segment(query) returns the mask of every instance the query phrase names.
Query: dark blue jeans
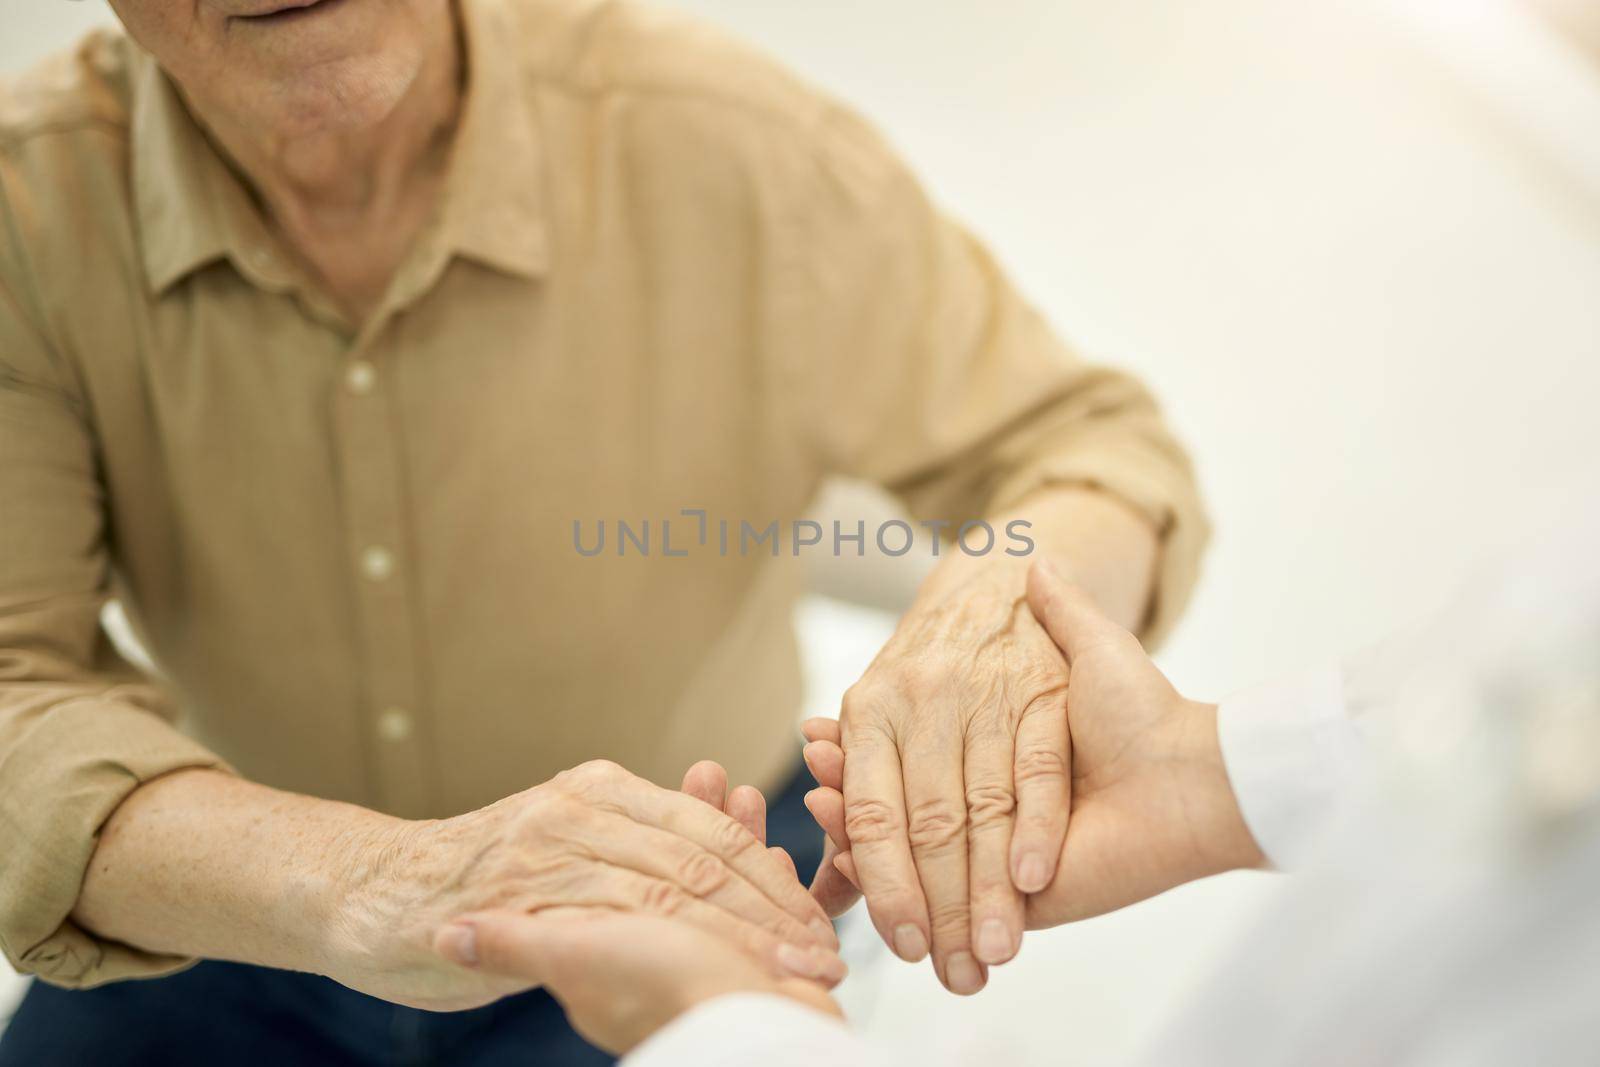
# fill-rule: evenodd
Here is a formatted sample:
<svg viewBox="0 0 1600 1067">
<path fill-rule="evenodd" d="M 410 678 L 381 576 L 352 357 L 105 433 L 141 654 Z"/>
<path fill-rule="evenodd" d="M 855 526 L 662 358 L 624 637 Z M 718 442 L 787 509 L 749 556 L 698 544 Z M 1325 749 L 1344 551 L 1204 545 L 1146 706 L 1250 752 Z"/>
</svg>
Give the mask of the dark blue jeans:
<svg viewBox="0 0 1600 1067">
<path fill-rule="evenodd" d="M 540 989 L 477 1010 L 436 1014 L 392 1005 L 318 976 L 210 960 L 170 977 L 120 982 L 89 991 L 69 991 L 34 982 L 0 1038 L 0 1067 L 240 1067 L 306 1065 L 409 1067 L 436 1064 L 470 1067 L 599 1067 L 615 1062 L 571 1031 L 558 1005 Z M 810 781 L 801 770 L 771 803 L 768 820 L 769 843 L 788 848 L 807 882 L 821 860 L 822 837 L 801 801 Z"/>
</svg>

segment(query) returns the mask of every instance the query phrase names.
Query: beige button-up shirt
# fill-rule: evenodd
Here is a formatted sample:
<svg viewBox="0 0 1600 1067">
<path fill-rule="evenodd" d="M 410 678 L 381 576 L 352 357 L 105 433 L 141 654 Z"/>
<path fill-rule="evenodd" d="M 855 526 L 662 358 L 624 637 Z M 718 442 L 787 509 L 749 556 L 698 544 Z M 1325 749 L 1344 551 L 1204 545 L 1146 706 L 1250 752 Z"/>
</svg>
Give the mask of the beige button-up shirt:
<svg viewBox="0 0 1600 1067">
<path fill-rule="evenodd" d="M 420 817 L 467 811 L 602 755 L 665 783 L 698 757 L 722 760 L 737 780 L 772 785 L 795 760 L 798 671 L 790 620 L 797 580 L 792 523 L 830 472 L 866 477 L 894 489 L 920 517 L 962 523 L 1052 483 L 1096 484 L 1146 513 L 1165 535 L 1154 630 L 1160 632 L 1185 600 L 1206 530 L 1188 465 L 1143 388 L 1125 376 L 1078 362 L 1017 295 L 981 246 L 935 210 L 905 168 L 863 122 L 760 56 L 699 25 L 628 4 L 564 0 L 464 0 L 468 90 L 441 204 L 368 322 L 349 324 L 273 239 L 247 186 L 213 146 L 155 63 L 121 35 L 101 34 L 0 90 L 0 940 L 9 961 L 63 984 L 88 984 L 179 964 L 90 936 L 69 919 L 99 826 L 137 784 L 181 766 L 223 765 L 275 786 Z M 161 674 L 144 678 L 116 655 L 98 621 L 109 596 L 119 598 Z"/>
</svg>

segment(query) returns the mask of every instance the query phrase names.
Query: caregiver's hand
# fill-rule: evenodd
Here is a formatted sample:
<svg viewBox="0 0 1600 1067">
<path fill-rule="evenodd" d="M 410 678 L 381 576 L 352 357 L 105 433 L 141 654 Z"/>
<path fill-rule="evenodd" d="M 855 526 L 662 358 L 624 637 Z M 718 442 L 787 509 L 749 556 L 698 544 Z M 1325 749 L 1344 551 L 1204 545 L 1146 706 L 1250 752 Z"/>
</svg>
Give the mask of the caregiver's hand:
<svg viewBox="0 0 1600 1067">
<path fill-rule="evenodd" d="M 445 964 L 435 948 L 456 961 L 471 960 L 473 948 L 461 940 L 471 929 L 451 924 L 461 915 L 488 910 L 528 914 L 562 906 L 588 906 L 669 917 L 725 939 L 773 972 L 836 980 L 844 972 L 831 926 L 787 865 L 735 819 L 684 794 L 658 787 L 609 762 L 595 761 L 478 811 L 444 821 L 407 824 L 372 865 L 350 905 L 347 935 L 357 946 L 369 946 L 366 974 L 338 976 L 349 985 L 426 1008 L 458 1008 L 486 1002 L 534 984 L 528 977 L 506 977 Z"/>
<path fill-rule="evenodd" d="M 1028 604 L 1071 665 L 1066 701 L 1072 756 L 1071 816 L 1059 865 L 1047 887 L 1027 899 L 1028 928 L 1048 927 L 1107 912 L 1193 879 L 1236 868 L 1261 866 L 1264 858 L 1242 819 L 1227 777 L 1216 735 L 1216 706 L 1185 699 L 1156 668 L 1133 635 L 1107 618 L 1083 590 L 1067 581 L 1045 560 L 1034 565 L 1028 579 Z M 848 764 L 837 743 L 837 727 L 825 719 L 806 723 L 806 760 L 822 786 L 808 795 L 806 803 L 835 844 L 836 866 L 847 878 L 861 879 L 839 786 L 849 779 Z"/>
<path fill-rule="evenodd" d="M 1025 569 L 1013 560 L 978 565 L 959 559 L 931 580 L 864 676 L 845 695 L 841 714 L 843 817 L 859 882 L 877 931 L 902 959 L 916 962 L 931 950 L 936 971 L 946 987 L 959 994 L 974 994 L 986 984 L 986 965 L 1003 963 L 1016 955 L 1024 926 L 1024 893 L 1043 889 L 1056 869 L 1067 824 L 1069 751 L 1064 702 L 1068 675 L 1061 655 L 1029 610 L 1024 597 Z"/>
<path fill-rule="evenodd" d="M 1141 900 L 1188 881 L 1233 869 L 1262 866 L 1264 857 L 1243 820 L 1224 765 L 1217 732 L 1217 706 L 1184 698 L 1158 669 L 1133 635 L 1106 617 L 1084 590 L 1068 581 L 1044 560 L 1029 573 L 1029 605 L 1067 657 L 1072 674 L 1066 702 L 1074 752 L 1072 817 L 1059 869 L 1051 885 L 1028 902 L 1030 927 L 1048 927 L 1097 915 Z"/>
<path fill-rule="evenodd" d="M 561 1003 L 575 1029 L 589 1041 L 615 1055 L 625 1053 L 684 1012 L 705 1001 L 732 993 L 761 993 L 786 996 L 816 1010 L 837 1016 L 842 1013 L 821 984 L 799 978 L 778 976 L 731 943 L 694 925 L 659 916 L 597 908 L 555 908 L 535 915 L 495 910 L 462 917 L 461 925 L 469 928 L 477 951 L 472 968 L 545 987 Z"/>
</svg>

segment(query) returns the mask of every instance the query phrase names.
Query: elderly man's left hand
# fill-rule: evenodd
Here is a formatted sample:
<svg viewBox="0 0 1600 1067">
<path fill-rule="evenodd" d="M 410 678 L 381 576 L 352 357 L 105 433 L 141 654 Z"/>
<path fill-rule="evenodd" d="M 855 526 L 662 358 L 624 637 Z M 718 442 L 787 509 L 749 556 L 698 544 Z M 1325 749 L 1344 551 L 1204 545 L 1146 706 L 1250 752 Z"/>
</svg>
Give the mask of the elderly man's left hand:
<svg viewBox="0 0 1600 1067">
<path fill-rule="evenodd" d="M 737 944 L 677 918 L 631 913 L 600 907 L 557 907 L 530 914 L 519 910 L 491 909 L 463 916 L 456 921 L 474 927 L 474 956 L 469 965 L 483 972 L 544 986 L 563 1006 L 572 1025 L 591 1042 L 617 1055 L 627 1052 L 680 1015 L 707 1000 L 734 993 L 762 993 L 786 997 L 826 1015 L 840 1016 L 840 1009 L 823 985 L 801 978 L 781 976 Z M 703 761 L 689 768 L 682 790 L 737 820 L 759 843 L 766 844 L 766 802 L 759 790 L 743 785 L 730 791 L 726 771 L 713 761 Z M 455 941 L 440 939 L 439 950 L 460 964 Z M 770 850 L 794 872 L 793 860 L 779 847 Z"/>
<path fill-rule="evenodd" d="M 954 567 L 933 579 L 864 676 L 845 695 L 841 716 L 845 817 L 855 868 L 876 929 L 901 958 L 916 962 L 931 950 L 936 971 L 947 988 L 959 994 L 976 993 L 987 981 L 986 965 L 1006 962 L 1016 954 L 1024 927 L 1024 894 L 1044 889 L 1056 870 L 1068 818 L 1070 750 L 1065 708 L 1067 673 L 1063 657 L 1027 607 L 1025 563 L 1008 559 L 969 567 L 966 560 L 950 560 Z"/>
</svg>

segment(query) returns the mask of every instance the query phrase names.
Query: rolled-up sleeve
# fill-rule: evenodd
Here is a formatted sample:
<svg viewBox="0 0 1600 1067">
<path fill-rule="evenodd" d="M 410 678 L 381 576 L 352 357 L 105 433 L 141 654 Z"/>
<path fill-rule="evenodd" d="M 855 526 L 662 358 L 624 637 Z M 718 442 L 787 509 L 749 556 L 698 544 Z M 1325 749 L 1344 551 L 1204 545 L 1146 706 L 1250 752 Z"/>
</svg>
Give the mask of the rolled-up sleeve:
<svg viewBox="0 0 1600 1067">
<path fill-rule="evenodd" d="M 166 695 L 117 655 L 99 623 L 108 585 L 102 497 L 87 414 L 69 373 L 44 339 L 39 317 L 27 302 L 28 283 L 13 246 L 0 249 L 0 946 L 12 966 L 57 984 L 78 987 L 173 970 L 187 962 L 98 938 L 70 920 L 102 825 L 121 801 L 140 784 L 178 768 L 221 766 L 219 759 L 175 729 Z M 0 197 L 0 245 L 9 229 L 4 199 Z"/>
<path fill-rule="evenodd" d="M 982 244 L 937 209 L 905 166 L 870 127 L 841 108 L 821 119 L 791 244 L 793 392 L 805 406 L 801 422 L 827 471 L 874 480 L 897 494 L 918 518 L 961 522 L 999 513 L 1046 485 L 1082 485 L 1111 494 L 1147 518 L 1160 537 L 1162 564 L 1144 639 L 1160 640 L 1187 602 L 1210 531 L 1191 462 L 1148 390 L 1132 376 L 1078 359 L 1020 295 Z"/>
</svg>

